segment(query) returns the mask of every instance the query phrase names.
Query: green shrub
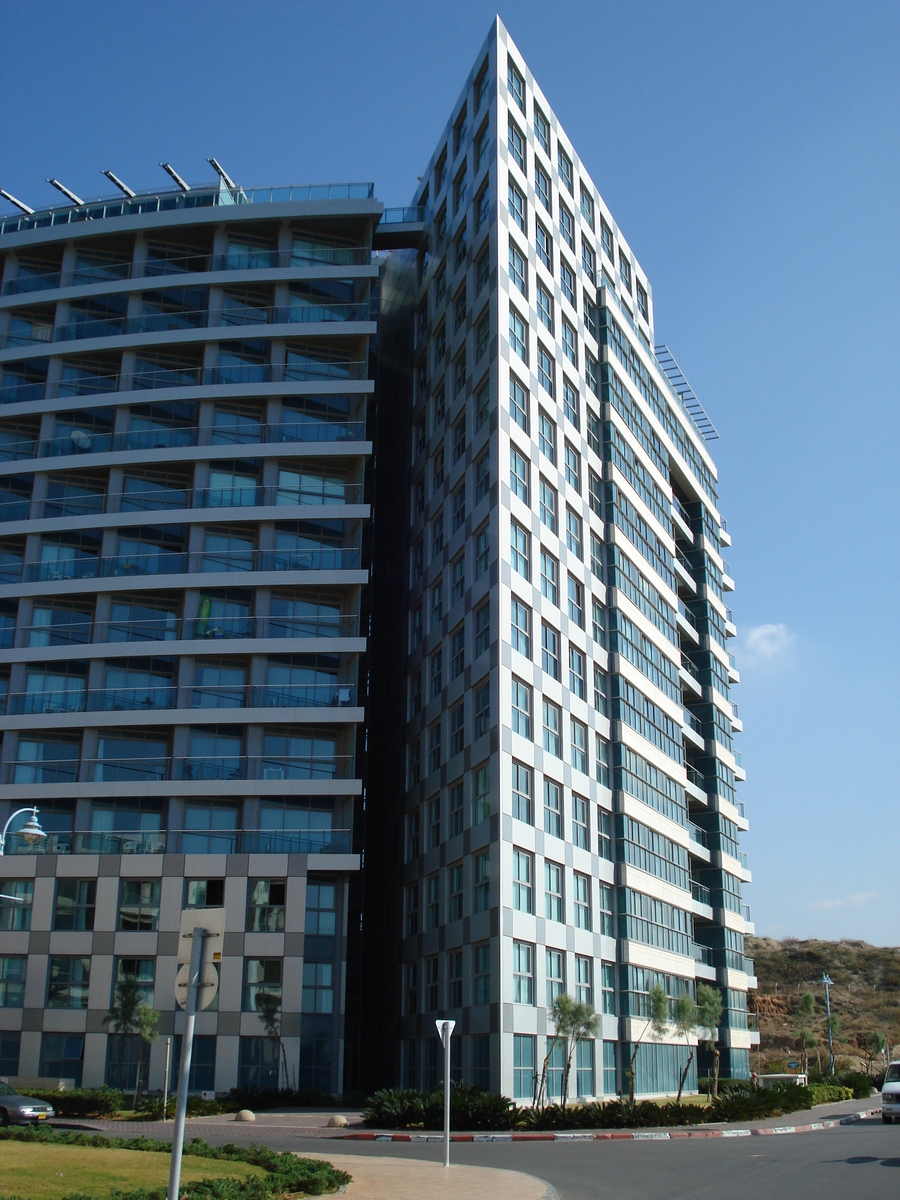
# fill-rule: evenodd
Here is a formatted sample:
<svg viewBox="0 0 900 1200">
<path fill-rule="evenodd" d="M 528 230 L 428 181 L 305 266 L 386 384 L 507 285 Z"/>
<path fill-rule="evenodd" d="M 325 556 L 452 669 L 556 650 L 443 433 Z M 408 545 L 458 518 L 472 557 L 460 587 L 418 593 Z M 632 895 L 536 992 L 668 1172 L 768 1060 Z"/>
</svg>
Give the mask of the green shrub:
<svg viewBox="0 0 900 1200">
<path fill-rule="evenodd" d="M 77 1089 L 70 1092 L 23 1088 L 21 1094 L 43 1100 L 52 1105 L 58 1116 L 67 1118 L 110 1117 L 124 1107 L 125 1101 L 121 1090 L 104 1086 L 96 1089 Z"/>
<path fill-rule="evenodd" d="M 853 1099 L 854 1095 L 852 1088 L 833 1084 L 810 1084 L 809 1089 L 813 1097 L 813 1104 L 817 1105 Z"/>
<path fill-rule="evenodd" d="M 281 1200 L 284 1194 L 302 1192 L 308 1195 L 322 1195 L 350 1182 L 351 1176 L 324 1161 L 299 1158 L 288 1152 L 278 1152 L 259 1145 L 240 1147 L 230 1144 L 214 1148 L 201 1139 L 194 1139 L 184 1146 L 184 1155 L 247 1163 L 262 1168 L 267 1174 L 242 1180 L 226 1179 L 182 1183 L 181 1195 L 189 1200 Z M 0 1129 L 0 1140 L 11 1140 L 85 1146 L 101 1149 L 116 1148 L 171 1153 L 170 1143 L 148 1138 L 115 1139 L 43 1127 L 11 1127 Z M 113 1193 L 114 1200 L 165 1200 L 166 1187 L 156 1189 Z M 74 1192 L 63 1200 L 97 1200 Z"/>
<path fill-rule="evenodd" d="M 370 1099 L 363 1113 L 363 1120 L 366 1125 L 392 1129 L 407 1129 L 419 1126 L 423 1123 L 424 1107 L 424 1094 L 417 1089 L 394 1088 L 378 1090 Z"/>
<path fill-rule="evenodd" d="M 337 1098 L 334 1094 L 315 1089 L 298 1090 L 289 1088 L 271 1089 L 244 1089 L 232 1088 L 230 1094 L 229 1106 L 239 1109 L 248 1108 L 254 1111 L 263 1111 L 268 1109 L 284 1107 L 333 1107 L 337 1105 Z"/>
</svg>

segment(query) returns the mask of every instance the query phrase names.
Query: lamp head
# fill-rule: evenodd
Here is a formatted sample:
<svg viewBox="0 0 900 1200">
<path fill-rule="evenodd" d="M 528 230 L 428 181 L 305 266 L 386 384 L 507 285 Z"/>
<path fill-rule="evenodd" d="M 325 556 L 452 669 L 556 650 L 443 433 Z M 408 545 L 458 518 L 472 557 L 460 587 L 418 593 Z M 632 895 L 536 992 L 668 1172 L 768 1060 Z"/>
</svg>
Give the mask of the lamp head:
<svg viewBox="0 0 900 1200">
<path fill-rule="evenodd" d="M 35 808 L 25 825 L 18 832 L 27 845 L 33 845 L 46 839 L 47 835 L 41 826 L 37 818 L 37 809 Z"/>
</svg>

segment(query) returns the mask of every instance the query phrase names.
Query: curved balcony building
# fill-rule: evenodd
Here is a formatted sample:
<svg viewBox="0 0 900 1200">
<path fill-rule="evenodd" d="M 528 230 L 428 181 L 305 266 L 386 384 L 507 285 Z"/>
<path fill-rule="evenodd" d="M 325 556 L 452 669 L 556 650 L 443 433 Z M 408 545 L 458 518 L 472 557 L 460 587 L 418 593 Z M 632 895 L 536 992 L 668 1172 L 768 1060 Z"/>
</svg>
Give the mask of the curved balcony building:
<svg viewBox="0 0 900 1200">
<path fill-rule="evenodd" d="M 82 1086 L 135 1082 L 137 1046 L 126 1045 L 121 1081 L 116 1040 L 103 1023 L 118 979 L 135 972 L 169 1036 L 182 1028 L 173 995 L 178 921 L 183 907 L 225 904 L 228 929 L 215 1010 L 198 1016 L 193 1086 L 204 1090 L 278 1083 L 278 1056 L 255 1011 L 259 991 L 280 993 L 286 1057 L 281 1084 L 342 1090 L 348 906 L 360 855 L 354 828 L 361 807 L 368 619 L 366 614 L 370 368 L 379 276 L 372 238 L 383 212 L 370 184 L 250 192 L 208 187 L 67 208 L 3 221 L 0 230 L 0 647 L 2 815 L 35 804 L 49 840 L 36 852 L 9 835 L 2 882 L 25 902 L 2 910 L 2 1073 L 73 1078 Z M 165 1036 L 150 1054 L 148 1085 L 163 1084 Z"/>
</svg>

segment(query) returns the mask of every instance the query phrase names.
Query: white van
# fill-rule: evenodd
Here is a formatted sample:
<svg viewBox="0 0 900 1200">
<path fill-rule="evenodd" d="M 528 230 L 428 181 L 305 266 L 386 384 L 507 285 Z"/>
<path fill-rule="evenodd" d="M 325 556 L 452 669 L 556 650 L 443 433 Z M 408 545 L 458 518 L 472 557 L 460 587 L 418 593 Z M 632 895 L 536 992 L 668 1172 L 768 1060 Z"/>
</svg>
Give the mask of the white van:
<svg viewBox="0 0 900 1200">
<path fill-rule="evenodd" d="M 890 1124 L 895 1120 L 900 1121 L 900 1061 L 892 1061 L 887 1068 L 882 1089 L 882 1119 L 885 1124 Z"/>
</svg>

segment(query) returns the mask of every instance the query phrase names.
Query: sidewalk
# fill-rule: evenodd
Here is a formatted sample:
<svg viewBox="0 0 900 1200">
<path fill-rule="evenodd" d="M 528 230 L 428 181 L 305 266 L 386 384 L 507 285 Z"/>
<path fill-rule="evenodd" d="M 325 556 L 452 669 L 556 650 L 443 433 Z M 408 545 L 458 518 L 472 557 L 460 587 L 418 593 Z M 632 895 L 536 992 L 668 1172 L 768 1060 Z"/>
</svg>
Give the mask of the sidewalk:
<svg viewBox="0 0 900 1200">
<path fill-rule="evenodd" d="M 304 1152 L 303 1157 L 324 1159 L 353 1176 L 352 1182 L 340 1193 L 350 1200 L 446 1200 L 533 1200 L 557 1200 L 557 1193 L 551 1185 L 531 1175 L 507 1170 L 451 1164 L 449 1169 L 438 1163 L 408 1159 Z"/>
</svg>

